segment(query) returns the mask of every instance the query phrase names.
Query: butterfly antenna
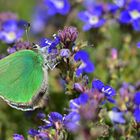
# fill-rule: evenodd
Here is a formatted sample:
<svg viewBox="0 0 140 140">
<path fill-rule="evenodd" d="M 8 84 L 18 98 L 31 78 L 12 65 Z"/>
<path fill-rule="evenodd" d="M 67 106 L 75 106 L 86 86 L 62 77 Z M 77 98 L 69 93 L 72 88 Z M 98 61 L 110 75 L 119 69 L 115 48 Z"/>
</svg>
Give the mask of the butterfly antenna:
<svg viewBox="0 0 140 140">
<path fill-rule="evenodd" d="M 28 43 L 29 41 L 29 35 L 30 23 L 26 23 L 28 24 L 24 25 L 25 29 L 26 36 Z"/>
</svg>

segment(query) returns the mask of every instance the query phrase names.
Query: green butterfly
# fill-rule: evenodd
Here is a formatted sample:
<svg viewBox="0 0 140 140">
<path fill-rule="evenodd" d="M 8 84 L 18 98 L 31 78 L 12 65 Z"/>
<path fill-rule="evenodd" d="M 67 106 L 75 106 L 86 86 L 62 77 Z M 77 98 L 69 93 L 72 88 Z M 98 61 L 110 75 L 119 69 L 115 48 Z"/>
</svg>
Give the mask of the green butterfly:
<svg viewBox="0 0 140 140">
<path fill-rule="evenodd" d="M 55 66 L 55 65 L 50 66 L 48 61 L 47 63 L 47 54 L 40 50 L 38 45 L 34 45 L 34 50 L 22 50 L 14 53 L 0 60 L 0 97 L 6 101 L 11 107 L 24 111 L 33 110 L 42 106 L 47 97 L 46 95 L 48 88 L 48 68 L 49 66 L 52 70 Z"/>
</svg>

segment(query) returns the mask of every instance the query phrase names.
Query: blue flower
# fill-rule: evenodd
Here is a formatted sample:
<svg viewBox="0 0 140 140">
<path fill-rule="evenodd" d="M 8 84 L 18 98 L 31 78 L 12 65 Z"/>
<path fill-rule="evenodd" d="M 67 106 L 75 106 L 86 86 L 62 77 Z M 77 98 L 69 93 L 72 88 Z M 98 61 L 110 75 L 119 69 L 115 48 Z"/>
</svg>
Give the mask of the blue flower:
<svg viewBox="0 0 140 140">
<path fill-rule="evenodd" d="M 104 83 L 97 79 L 95 79 L 94 81 L 93 79 L 92 86 L 93 91 L 95 89 L 99 91 L 100 92 L 104 93 L 104 95 L 109 102 L 115 103 L 115 101 L 112 97 L 117 94 L 116 93 L 116 92 L 111 86 L 107 85 L 104 85 Z"/>
<path fill-rule="evenodd" d="M 116 4 L 112 3 L 108 3 L 107 6 L 107 10 L 112 13 L 113 13 L 114 15 L 115 11 L 116 13 L 119 8 Z"/>
<path fill-rule="evenodd" d="M 126 2 L 126 0 L 114 0 L 114 2 L 117 6 L 121 8 L 125 6 Z"/>
<path fill-rule="evenodd" d="M 24 137 L 23 136 L 18 134 L 14 134 L 13 136 L 13 140 L 24 140 Z"/>
<path fill-rule="evenodd" d="M 93 80 L 92 84 L 92 88 L 95 89 L 99 90 L 101 93 L 102 91 L 103 86 L 104 88 L 104 83 L 97 79 Z"/>
<path fill-rule="evenodd" d="M 136 122 L 140 123 L 140 107 L 138 105 L 135 109 L 133 114 L 136 121 Z"/>
<path fill-rule="evenodd" d="M 102 10 L 103 12 L 102 6 L 94 6 L 92 9 L 79 12 L 78 14 L 78 18 L 86 24 L 83 26 L 83 30 L 86 31 L 90 30 L 92 28 L 96 28 L 100 27 L 105 23 L 105 19 L 103 18 L 102 17 Z"/>
<path fill-rule="evenodd" d="M 129 3 L 127 8 L 121 12 L 120 17 L 120 22 L 125 23 L 123 24 L 128 24 L 128 23 L 132 24 L 134 30 L 139 31 L 140 31 L 140 1 L 136 0 L 131 0 L 133 1 L 129 1 L 131 2 Z"/>
<path fill-rule="evenodd" d="M 70 10 L 70 4 L 68 0 L 44 0 L 45 3 L 48 8 L 48 14 L 50 15 L 54 15 L 58 13 L 64 15 L 66 15 Z"/>
<path fill-rule="evenodd" d="M 79 114 L 75 112 L 70 112 L 69 114 L 64 117 L 64 127 L 68 130 L 74 132 L 76 132 L 78 130 L 80 125 L 79 124 L 80 118 L 80 114 Z"/>
<path fill-rule="evenodd" d="M 29 135 L 33 137 L 34 137 L 39 134 L 38 130 L 32 129 L 31 128 L 28 132 Z"/>
<path fill-rule="evenodd" d="M 41 119 L 45 119 L 46 117 L 47 116 L 43 113 L 41 112 L 37 114 L 37 118 Z"/>
<path fill-rule="evenodd" d="M 113 121 L 111 122 L 118 123 L 124 124 L 126 122 L 123 116 L 124 115 L 123 112 L 120 112 L 116 110 L 113 110 L 108 112 L 109 118 Z"/>
<path fill-rule="evenodd" d="M 0 40 L 1 40 L 9 44 L 11 43 L 15 43 L 14 42 L 22 37 L 24 33 L 24 29 L 23 28 L 19 28 L 18 23 L 18 22 L 13 20 L 9 20 L 5 22 L 4 23 L 2 26 L 2 30 L 0 32 Z"/>
<path fill-rule="evenodd" d="M 140 123 L 140 92 L 136 92 L 134 98 L 134 103 L 136 106 L 134 110 L 134 113 L 133 114 L 136 121 L 136 122 Z"/>
<path fill-rule="evenodd" d="M 36 7 L 34 11 L 35 11 L 33 15 L 32 14 L 31 27 L 31 31 L 33 31 L 33 33 L 39 33 L 44 31 L 46 24 L 50 16 L 47 14 L 47 10 L 46 6 L 42 5 L 38 5 L 40 6 Z"/>
<path fill-rule="evenodd" d="M 56 35 L 54 33 L 53 37 L 54 35 L 54 39 L 53 40 L 46 38 L 45 38 L 41 40 L 39 45 L 42 47 L 47 47 L 48 48 L 48 52 L 46 53 L 51 53 L 53 49 L 54 50 L 55 50 L 57 45 L 60 43 L 60 38 Z"/>
<path fill-rule="evenodd" d="M 88 101 L 89 98 L 87 94 L 86 93 L 82 93 L 82 95 L 81 93 L 79 97 L 74 99 L 70 101 L 70 108 L 73 112 L 74 111 L 78 112 L 78 108 L 79 110 L 80 106 L 85 105 Z"/>
<path fill-rule="evenodd" d="M 57 129 L 61 129 L 63 126 L 63 117 L 60 113 L 56 112 L 51 112 L 48 116 L 49 119 L 45 121 L 46 120 L 42 120 L 46 123 L 45 125 L 40 127 L 40 129 L 47 129 L 51 127 Z"/>
<path fill-rule="evenodd" d="M 137 45 L 138 48 L 140 48 L 140 42 L 138 42 Z"/>
<path fill-rule="evenodd" d="M 136 92 L 134 98 L 134 102 L 138 107 L 140 104 L 140 92 Z"/>
<path fill-rule="evenodd" d="M 97 1 L 98 0 L 83 0 L 83 7 L 84 5 L 87 9 L 93 7 L 93 5 L 96 5 Z"/>
<path fill-rule="evenodd" d="M 84 73 L 92 73 L 94 70 L 94 65 L 89 58 L 89 57 L 88 53 L 82 50 L 79 51 L 75 54 L 74 59 L 76 62 L 79 61 L 83 62 L 82 63 L 78 68 L 76 71 L 76 75 L 79 76 Z"/>
<path fill-rule="evenodd" d="M 54 123 L 60 121 L 58 122 L 62 122 L 63 118 L 63 117 L 60 113 L 56 112 L 51 112 L 49 115 L 49 120 L 52 124 L 53 126 Z"/>
<path fill-rule="evenodd" d="M 68 49 L 61 49 L 60 52 L 60 56 L 62 57 L 69 58 L 71 54 L 70 50 Z"/>
</svg>

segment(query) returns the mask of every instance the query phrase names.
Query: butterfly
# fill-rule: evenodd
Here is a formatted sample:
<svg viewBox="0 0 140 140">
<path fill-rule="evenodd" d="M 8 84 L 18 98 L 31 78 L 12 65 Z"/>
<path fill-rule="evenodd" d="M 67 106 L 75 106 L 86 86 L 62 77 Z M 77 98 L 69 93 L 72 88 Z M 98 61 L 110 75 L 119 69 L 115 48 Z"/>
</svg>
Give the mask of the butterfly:
<svg viewBox="0 0 140 140">
<path fill-rule="evenodd" d="M 46 53 L 46 48 L 44 47 L 45 49 L 39 49 L 41 48 L 37 45 L 33 45 L 33 49 L 31 50 L 21 50 L 14 53 L 0 60 L 0 97 L 6 101 L 11 107 L 24 111 L 26 111 L 33 110 L 37 108 L 42 107 L 47 98 L 48 88 L 48 68 L 52 69 L 54 68 L 56 64 L 52 64 L 47 60 L 48 58 L 48 54 Z"/>
</svg>

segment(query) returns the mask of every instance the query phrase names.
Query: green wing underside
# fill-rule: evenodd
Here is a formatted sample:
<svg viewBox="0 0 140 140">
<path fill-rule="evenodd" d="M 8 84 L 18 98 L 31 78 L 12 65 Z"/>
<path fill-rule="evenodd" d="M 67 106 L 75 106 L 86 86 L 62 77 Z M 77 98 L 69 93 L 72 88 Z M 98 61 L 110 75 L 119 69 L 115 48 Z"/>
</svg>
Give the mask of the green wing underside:
<svg viewBox="0 0 140 140">
<path fill-rule="evenodd" d="M 7 57 L 1 60 L 0 61 L 0 96 L 9 101 L 15 103 L 26 103 L 30 102 L 33 96 L 38 92 L 41 87 L 43 80 L 44 75 L 42 67 L 43 63 L 43 59 L 41 55 L 31 50 L 23 50 L 10 55 Z"/>
</svg>

